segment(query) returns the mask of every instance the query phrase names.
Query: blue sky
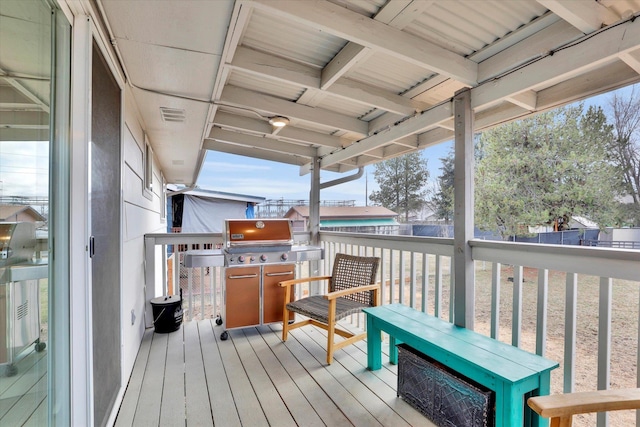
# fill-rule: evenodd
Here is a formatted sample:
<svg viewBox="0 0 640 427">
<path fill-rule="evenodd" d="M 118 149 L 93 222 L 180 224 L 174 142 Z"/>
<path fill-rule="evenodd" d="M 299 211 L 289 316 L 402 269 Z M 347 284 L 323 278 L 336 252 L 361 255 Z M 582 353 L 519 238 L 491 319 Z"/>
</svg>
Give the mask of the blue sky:
<svg viewBox="0 0 640 427">
<path fill-rule="evenodd" d="M 210 151 L 206 157 L 205 162 L 198 180 L 198 187 L 214 190 L 263 197 L 270 199 L 278 199 L 309 200 L 310 175 L 299 176 L 299 168 L 295 166 Z M 365 206 L 365 195 L 378 188 L 373 177 L 374 165 L 366 166 L 364 176 L 357 180 L 322 190 L 321 195 L 321 200 L 355 200 L 357 206 Z M 441 158 L 445 157 L 452 143 L 449 141 L 423 150 L 422 154 L 428 161 L 428 166 L 430 173 L 430 180 L 432 184 L 440 174 Z M 601 105 L 606 111 L 607 103 L 610 93 L 602 95 L 585 100 L 585 106 L 592 105 Z M 321 183 L 354 173 L 340 174 L 321 171 Z M 631 91 L 629 87 L 620 91 Z"/>
<path fill-rule="evenodd" d="M 209 151 L 202 170 L 198 180 L 198 187 L 214 190 L 263 197 L 270 199 L 279 199 L 308 200 L 311 175 L 299 176 L 299 167 L 290 165 Z M 357 180 L 321 190 L 321 200 L 355 200 L 357 206 L 365 206 L 365 193 L 378 188 L 373 177 L 374 166 L 366 166 L 364 175 Z M 435 179 L 440 173 L 439 168 L 441 163 L 439 159 L 446 155 L 450 143 L 445 143 L 423 150 L 423 154 L 428 160 L 431 178 Z M 321 171 L 321 183 L 350 175 L 358 170 L 343 174 Z"/>
</svg>

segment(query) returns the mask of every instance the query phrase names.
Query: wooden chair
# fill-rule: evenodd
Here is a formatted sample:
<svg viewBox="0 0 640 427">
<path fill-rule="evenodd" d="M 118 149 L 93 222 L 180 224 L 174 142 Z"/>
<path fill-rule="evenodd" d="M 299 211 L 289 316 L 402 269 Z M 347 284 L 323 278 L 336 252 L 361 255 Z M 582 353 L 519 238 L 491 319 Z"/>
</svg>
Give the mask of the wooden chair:
<svg viewBox="0 0 640 427">
<path fill-rule="evenodd" d="M 332 364 L 334 351 L 367 337 L 365 332 L 357 335 L 336 327 L 336 322 L 349 315 L 361 312 L 362 308 L 380 305 L 380 285 L 375 283 L 380 259 L 376 257 L 364 257 L 354 256 L 338 253 L 335 257 L 332 275 L 296 279 L 280 282 L 280 286 L 286 288 L 283 309 L 283 327 L 282 340 L 286 342 L 290 330 L 310 324 L 320 327 L 328 331 L 327 354 L 327 363 Z M 297 300 L 291 301 L 291 287 L 296 284 L 322 280 L 329 280 L 328 294 L 311 296 Z M 292 324 L 285 319 L 291 319 L 292 313 L 299 313 L 309 318 Z M 334 334 L 342 336 L 345 340 L 335 343 Z"/>
<path fill-rule="evenodd" d="M 588 392 L 577 392 L 564 394 L 532 397 L 528 399 L 527 403 L 532 409 L 543 417 L 550 418 L 550 427 L 572 427 L 572 415 L 595 412 L 604 412 L 618 410 L 640 409 L 640 388 L 633 389 L 603 390 Z"/>
</svg>

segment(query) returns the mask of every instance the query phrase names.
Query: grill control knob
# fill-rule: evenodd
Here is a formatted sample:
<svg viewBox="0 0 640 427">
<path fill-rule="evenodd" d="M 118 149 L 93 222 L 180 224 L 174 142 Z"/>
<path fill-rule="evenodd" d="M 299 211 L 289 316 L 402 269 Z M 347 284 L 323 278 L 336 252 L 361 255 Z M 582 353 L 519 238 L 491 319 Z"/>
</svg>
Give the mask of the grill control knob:
<svg viewBox="0 0 640 427">
<path fill-rule="evenodd" d="M 286 261 L 288 259 L 288 255 L 287 253 L 283 253 L 281 256 L 281 260 L 284 261 Z"/>
<path fill-rule="evenodd" d="M 262 254 L 260 257 L 260 261 L 262 262 L 266 262 L 267 260 L 268 259 L 266 254 Z"/>
<path fill-rule="evenodd" d="M 238 262 L 243 263 L 245 262 L 245 256 L 241 255 L 238 258 Z"/>
</svg>

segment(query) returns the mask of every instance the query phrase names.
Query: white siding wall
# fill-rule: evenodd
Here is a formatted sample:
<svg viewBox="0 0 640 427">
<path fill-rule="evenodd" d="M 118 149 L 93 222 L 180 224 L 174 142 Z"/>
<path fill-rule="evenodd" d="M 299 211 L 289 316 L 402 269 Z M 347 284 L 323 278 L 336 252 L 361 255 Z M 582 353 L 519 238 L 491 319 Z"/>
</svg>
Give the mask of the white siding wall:
<svg viewBox="0 0 640 427">
<path fill-rule="evenodd" d="M 123 359 L 122 364 L 124 378 L 129 378 L 145 328 L 144 249 L 144 234 L 162 232 L 166 231 L 166 221 L 161 218 L 162 188 L 158 164 L 154 162 L 153 193 L 151 201 L 143 195 L 144 160 L 143 156 L 145 143 L 143 130 L 137 118 L 135 105 L 131 101 L 129 87 L 125 91 L 125 128 L 123 139 L 123 240 L 122 320 Z"/>
</svg>

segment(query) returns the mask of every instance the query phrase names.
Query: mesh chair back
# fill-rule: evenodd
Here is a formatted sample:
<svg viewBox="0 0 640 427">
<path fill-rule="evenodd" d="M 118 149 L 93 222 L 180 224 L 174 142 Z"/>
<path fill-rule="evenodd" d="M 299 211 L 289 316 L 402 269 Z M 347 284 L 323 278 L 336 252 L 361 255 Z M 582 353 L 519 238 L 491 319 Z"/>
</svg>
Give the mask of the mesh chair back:
<svg viewBox="0 0 640 427">
<path fill-rule="evenodd" d="M 376 282 L 377 271 L 379 266 L 380 258 L 376 257 L 361 257 L 338 253 L 335 257 L 332 276 L 329 282 L 329 290 L 330 292 L 373 284 Z M 342 297 L 367 305 L 373 305 L 373 291 L 352 294 Z"/>
</svg>

